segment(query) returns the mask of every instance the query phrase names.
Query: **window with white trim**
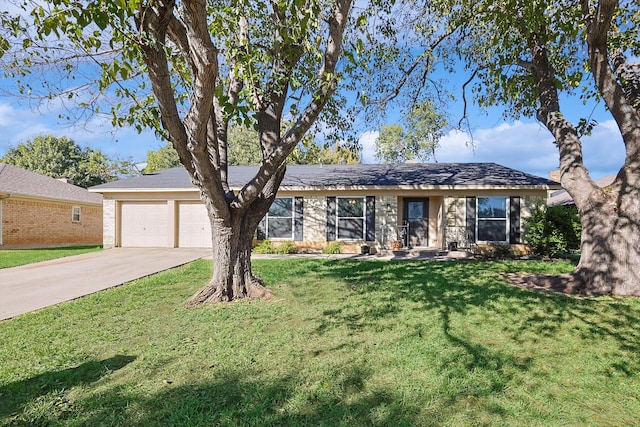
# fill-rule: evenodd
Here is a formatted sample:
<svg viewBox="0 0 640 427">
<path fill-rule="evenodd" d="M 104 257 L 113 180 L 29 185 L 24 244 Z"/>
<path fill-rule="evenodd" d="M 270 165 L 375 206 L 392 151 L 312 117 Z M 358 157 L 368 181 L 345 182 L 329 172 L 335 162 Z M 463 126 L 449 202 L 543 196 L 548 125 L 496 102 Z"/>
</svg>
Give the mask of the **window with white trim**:
<svg viewBox="0 0 640 427">
<path fill-rule="evenodd" d="M 276 198 L 272 204 L 266 217 L 266 226 L 267 238 L 272 239 L 293 239 L 293 226 L 294 206 L 292 197 L 285 197 L 283 198 Z"/>
<path fill-rule="evenodd" d="M 337 238 L 348 240 L 364 240 L 365 232 L 365 197 L 337 197 Z"/>
<path fill-rule="evenodd" d="M 498 242 L 508 242 L 508 202 L 506 197 L 477 197 L 477 241 Z"/>
<path fill-rule="evenodd" d="M 79 206 L 73 206 L 72 209 L 72 222 L 80 222 L 81 220 L 81 207 Z"/>
</svg>

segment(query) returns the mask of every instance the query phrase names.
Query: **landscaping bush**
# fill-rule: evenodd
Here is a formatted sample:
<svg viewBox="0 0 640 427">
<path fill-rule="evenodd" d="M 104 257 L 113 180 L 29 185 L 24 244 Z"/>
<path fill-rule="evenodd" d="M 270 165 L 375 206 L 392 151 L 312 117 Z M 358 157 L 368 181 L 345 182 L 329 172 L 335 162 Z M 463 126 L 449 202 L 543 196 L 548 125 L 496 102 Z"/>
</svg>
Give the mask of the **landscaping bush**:
<svg viewBox="0 0 640 427">
<path fill-rule="evenodd" d="M 563 206 L 547 207 L 542 205 L 538 205 L 533 208 L 529 218 L 524 219 L 524 230 L 525 240 L 530 246 L 534 255 L 550 257 L 557 257 L 566 255 L 576 251 L 580 248 L 581 227 L 580 220 L 575 207 L 571 206 Z"/>
<path fill-rule="evenodd" d="M 329 243 L 323 250 L 323 254 L 340 254 L 342 249 L 341 250 L 342 246 L 339 242 L 333 242 Z"/>
<path fill-rule="evenodd" d="M 269 240 L 264 240 L 259 243 L 253 248 L 252 252 L 256 254 L 273 254 L 275 249 L 271 241 Z"/>
<path fill-rule="evenodd" d="M 288 254 L 295 253 L 297 249 L 294 243 L 290 241 L 284 241 L 278 244 L 274 244 L 271 240 L 264 240 L 254 247 L 252 252 L 256 254 Z"/>
<path fill-rule="evenodd" d="M 290 241 L 285 241 L 280 244 L 274 246 L 274 253 L 279 254 L 289 254 L 296 253 L 297 249 L 294 243 Z"/>
</svg>

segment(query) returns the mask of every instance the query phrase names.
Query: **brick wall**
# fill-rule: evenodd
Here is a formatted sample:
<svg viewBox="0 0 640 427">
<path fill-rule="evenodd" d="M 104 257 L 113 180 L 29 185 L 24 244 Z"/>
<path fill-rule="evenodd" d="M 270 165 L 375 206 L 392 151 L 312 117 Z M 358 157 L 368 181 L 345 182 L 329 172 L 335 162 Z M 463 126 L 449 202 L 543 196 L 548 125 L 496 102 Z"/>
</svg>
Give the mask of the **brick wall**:
<svg viewBox="0 0 640 427">
<path fill-rule="evenodd" d="M 2 199 L 2 245 L 7 246 L 47 246 L 80 245 L 97 245 L 102 244 L 103 223 L 102 214 L 102 206 L 98 206 L 14 198 Z M 81 219 L 78 223 L 72 221 L 72 206 L 81 206 Z"/>
</svg>

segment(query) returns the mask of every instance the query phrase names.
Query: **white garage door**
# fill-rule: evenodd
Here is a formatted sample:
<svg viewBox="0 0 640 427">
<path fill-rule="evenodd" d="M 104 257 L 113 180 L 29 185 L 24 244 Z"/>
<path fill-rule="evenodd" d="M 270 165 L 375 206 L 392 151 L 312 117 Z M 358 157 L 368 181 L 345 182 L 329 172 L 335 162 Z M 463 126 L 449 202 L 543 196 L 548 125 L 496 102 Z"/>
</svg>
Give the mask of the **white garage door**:
<svg viewBox="0 0 640 427">
<path fill-rule="evenodd" d="M 210 221 L 209 220 L 206 209 L 203 203 L 183 203 L 179 203 L 178 247 L 202 247 L 209 248 L 212 246 Z"/>
<path fill-rule="evenodd" d="M 147 202 L 141 203 L 127 202 L 121 204 L 121 247 L 168 247 L 167 202 Z"/>
</svg>

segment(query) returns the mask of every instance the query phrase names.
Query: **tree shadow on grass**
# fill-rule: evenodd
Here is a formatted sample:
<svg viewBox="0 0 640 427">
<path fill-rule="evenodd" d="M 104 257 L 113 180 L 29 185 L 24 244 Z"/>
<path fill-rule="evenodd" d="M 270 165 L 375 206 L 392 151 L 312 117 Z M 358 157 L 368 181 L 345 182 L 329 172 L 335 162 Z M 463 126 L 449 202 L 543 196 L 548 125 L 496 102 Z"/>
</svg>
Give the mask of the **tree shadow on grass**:
<svg viewBox="0 0 640 427">
<path fill-rule="evenodd" d="M 222 373 L 216 379 L 178 386 L 168 384 L 151 394 L 139 387 L 114 386 L 89 395 L 86 399 L 74 402 L 74 413 L 63 418 L 55 414 L 45 413 L 31 422 L 43 425 L 55 424 L 61 421 L 89 426 L 98 425 L 154 426 L 158 425 L 187 426 L 237 425 L 248 426 L 289 425 L 393 425 L 404 426 L 415 425 L 415 415 L 419 408 L 408 406 L 394 390 L 381 388 L 363 390 L 371 373 L 361 366 L 345 366 L 335 377 L 322 384 L 307 384 L 307 379 L 288 376 L 270 380 L 258 379 L 248 369 Z"/>
<path fill-rule="evenodd" d="M 0 387 L 0 418 L 8 417 L 21 411 L 25 405 L 36 400 L 40 397 L 55 391 L 68 389 L 77 386 L 94 382 L 111 372 L 118 370 L 135 360 L 134 356 L 117 355 L 101 361 L 88 361 L 76 367 L 57 371 L 44 373 L 31 378 L 8 384 Z"/>
<path fill-rule="evenodd" d="M 371 325 L 394 316 L 409 303 L 420 313 L 436 313 L 440 317 L 442 331 L 451 343 L 465 349 L 473 358 L 481 353 L 490 354 L 492 350 L 485 348 L 479 352 L 478 344 L 468 342 L 456 335 L 450 325 L 451 314 L 464 315 L 482 309 L 491 315 L 500 317 L 503 330 L 514 342 L 534 341 L 540 337 L 556 338 L 570 321 L 577 330 L 572 334 L 587 341 L 606 339 L 615 341 L 619 351 L 619 360 L 610 367 L 623 375 L 634 376 L 640 371 L 640 360 L 628 354 L 640 354 L 640 330 L 636 327 L 640 322 L 640 305 L 630 305 L 626 300 L 606 298 L 576 298 L 548 292 L 537 292 L 509 285 L 504 273 L 521 272 L 539 273 L 540 263 L 512 262 L 487 263 L 483 262 L 384 261 L 342 261 L 329 260 L 318 265 L 315 273 L 345 283 L 351 292 L 370 298 L 370 305 L 360 305 L 360 312 L 354 312 L 355 303 L 346 297 L 345 303 L 325 312 L 317 333 L 324 334 L 328 321 L 333 325 L 340 323 L 352 329 L 364 324 Z M 516 363 L 519 369 L 526 369 L 526 359 Z M 481 357 L 473 368 L 483 364 Z M 374 301 L 382 295 L 384 301 Z"/>
</svg>

